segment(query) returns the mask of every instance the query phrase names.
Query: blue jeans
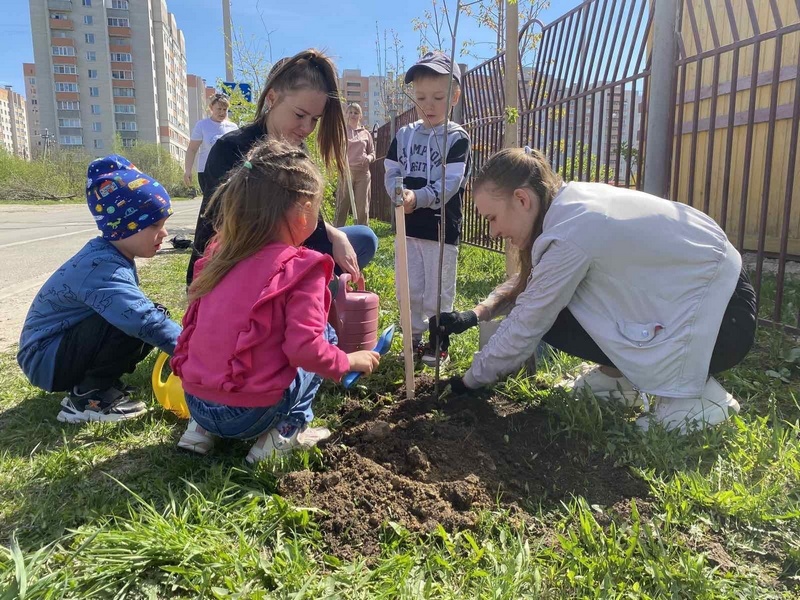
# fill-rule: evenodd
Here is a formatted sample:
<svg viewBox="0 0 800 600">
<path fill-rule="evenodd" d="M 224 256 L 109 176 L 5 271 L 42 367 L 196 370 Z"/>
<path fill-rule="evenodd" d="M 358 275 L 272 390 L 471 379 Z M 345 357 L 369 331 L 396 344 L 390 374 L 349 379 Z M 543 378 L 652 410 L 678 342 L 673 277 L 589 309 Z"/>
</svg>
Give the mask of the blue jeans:
<svg viewBox="0 0 800 600">
<path fill-rule="evenodd" d="M 209 433 L 225 438 L 247 439 L 257 437 L 281 424 L 285 424 L 300 427 L 310 423 L 313 419 L 312 403 L 322 381 L 320 376 L 298 367 L 296 376 L 284 393 L 280 401 L 273 406 L 248 408 L 228 406 L 201 399 L 187 393 L 185 395 L 188 407 L 193 420 Z M 338 342 L 337 334 L 328 323 L 324 334 L 327 341 L 333 344 Z"/>
<path fill-rule="evenodd" d="M 339 230 L 346 234 L 357 255 L 358 264 L 360 269 L 365 268 L 373 258 L 378 248 L 378 239 L 372 229 L 367 226 L 361 225 L 340 227 Z M 333 249 L 332 244 L 326 237 L 324 241 L 307 246 L 319 252 L 333 256 Z M 335 268 L 335 274 L 339 276 L 342 272 L 338 265 Z"/>
</svg>

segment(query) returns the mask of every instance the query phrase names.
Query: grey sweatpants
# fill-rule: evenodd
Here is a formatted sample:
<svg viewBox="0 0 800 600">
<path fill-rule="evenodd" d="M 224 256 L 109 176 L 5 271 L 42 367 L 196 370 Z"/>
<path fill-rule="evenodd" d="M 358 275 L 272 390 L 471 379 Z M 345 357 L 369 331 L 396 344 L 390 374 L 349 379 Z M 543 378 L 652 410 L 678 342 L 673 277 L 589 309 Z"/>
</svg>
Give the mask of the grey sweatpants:
<svg viewBox="0 0 800 600">
<path fill-rule="evenodd" d="M 411 314 L 412 336 L 415 341 L 420 340 L 428 328 L 428 318 L 436 315 L 438 287 L 439 257 L 439 243 L 436 241 L 407 237 L 408 266 Z M 452 312 L 455 295 L 458 251 L 458 246 L 445 243 L 443 260 L 442 281 L 441 312 Z M 395 262 L 397 273 L 397 242 L 395 242 L 396 257 Z"/>
</svg>

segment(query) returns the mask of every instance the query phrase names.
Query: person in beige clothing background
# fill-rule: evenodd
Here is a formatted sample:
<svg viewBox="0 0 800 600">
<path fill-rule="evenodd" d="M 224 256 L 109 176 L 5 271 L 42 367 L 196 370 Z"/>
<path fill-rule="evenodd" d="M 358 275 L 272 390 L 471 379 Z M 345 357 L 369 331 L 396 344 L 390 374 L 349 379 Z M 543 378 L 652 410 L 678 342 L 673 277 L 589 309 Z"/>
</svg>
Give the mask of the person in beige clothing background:
<svg viewBox="0 0 800 600">
<path fill-rule="evenodd" d="M 362 111 L 361 107 L 355 103 L 351 103 L 347 110 L 347 132 L 348 144 L 347 153 L 357 214 L 353 216 L 356 224 L 367 225 L 369 218 L 370 189 L 371 179 L 369 166 L 375 159 L 375 154 L 372 137 L 369 131 L 361 125 Z M 347 182 L 340 179 L 337 190 L 336 205 L 335 226 L 340 227 L 344 226 L 351 207 L 350 192 Z"/>
</svg>

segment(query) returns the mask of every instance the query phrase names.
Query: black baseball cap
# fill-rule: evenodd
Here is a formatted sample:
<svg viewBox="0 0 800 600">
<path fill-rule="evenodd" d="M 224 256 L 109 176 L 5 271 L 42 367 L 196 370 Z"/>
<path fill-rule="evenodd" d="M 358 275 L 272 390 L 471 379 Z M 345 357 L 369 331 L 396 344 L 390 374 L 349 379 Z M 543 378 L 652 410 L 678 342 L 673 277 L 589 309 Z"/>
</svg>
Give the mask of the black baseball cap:
<svg viewBox="0 0 800 600">
<path fill-rule="evenodd" d="M 421 70 L 428 70 L 441 75 L 450 75 L 451 61 L 447 55 L 440 51 L 433 51 L 426 54 L 414 65 L 406 72 L 405 79 L 405 83 L 408 84 L 412 82 L 416 73 Z M 452 64 L 454 80 L 459 84 L 461 83 L 461 73 L 458 64 Z"/>
</svg>

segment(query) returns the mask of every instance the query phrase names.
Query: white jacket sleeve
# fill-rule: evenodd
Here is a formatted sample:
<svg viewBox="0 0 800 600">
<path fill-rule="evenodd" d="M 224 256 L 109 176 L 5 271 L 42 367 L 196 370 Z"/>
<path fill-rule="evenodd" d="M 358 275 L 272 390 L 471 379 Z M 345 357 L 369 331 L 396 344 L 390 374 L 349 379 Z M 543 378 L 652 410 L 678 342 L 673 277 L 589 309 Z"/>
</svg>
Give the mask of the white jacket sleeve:
<svg viewBox="0 0 800 600">
<path fill-rule="evenodd" d="M 464 376 L 464 384 L 471 389 L 494 383 L 502 376 L 517 371 L 533 353 L 544 334 L 548 332 L 560 312 L 568 305 L 578 286 L 585 277 L 591 262 L 590 258 L 578 247 L 568 241 L 555 240 L 550 243 L 533 269 L 526 288 L 518 297 L 514 307 L 485 347 L 475 355 L 471 366 Z"/>
</svg>

